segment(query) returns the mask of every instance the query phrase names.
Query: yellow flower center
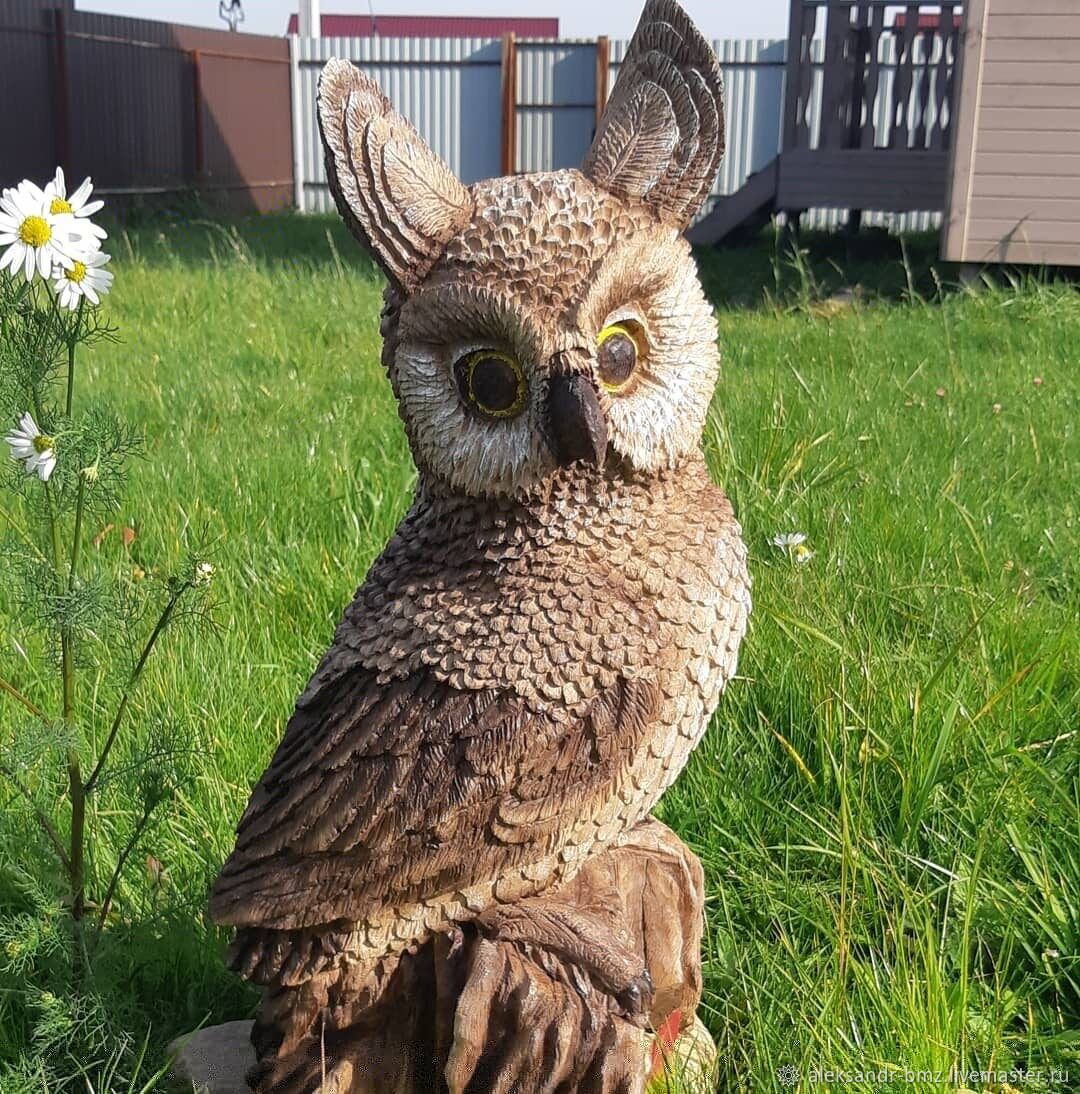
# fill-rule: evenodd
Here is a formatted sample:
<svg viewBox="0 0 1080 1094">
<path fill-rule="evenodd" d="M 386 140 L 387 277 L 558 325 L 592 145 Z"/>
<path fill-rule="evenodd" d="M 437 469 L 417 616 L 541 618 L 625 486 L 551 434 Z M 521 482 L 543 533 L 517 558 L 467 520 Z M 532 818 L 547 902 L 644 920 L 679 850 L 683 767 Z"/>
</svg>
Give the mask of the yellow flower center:
<svg viewBox="0 0 1080 1094">
<path fill-rule="evenodd" d="M 24 244 L 38 249 L 48 243 L 52 235 L 52 228 L 42 216 L 32 215 L 24 219 L 19 229 L 19 238 Z"/>
<path fill-rule="evenodd" d="M 73 213 L 73 207 L 65 198 L 54 197 L 50 205 L 50 213 L 54 215 L 69 213 Z"/>
<path fill-rule="evenodd" d="M 49 451 L 53 450 L 55 443 L 54 438 L 40 434 L 35 436 L 32 443 L 35 450 L 39 455 Z"/>
<path fill-rule="evenodd" d="M 70 281 L 77 284 L 82 282 L 86 276 L 87 270 L 86 264 L 80 261 L 75 260 L 71 268 L 64 271 L 64 276 Z"/>
</svg>

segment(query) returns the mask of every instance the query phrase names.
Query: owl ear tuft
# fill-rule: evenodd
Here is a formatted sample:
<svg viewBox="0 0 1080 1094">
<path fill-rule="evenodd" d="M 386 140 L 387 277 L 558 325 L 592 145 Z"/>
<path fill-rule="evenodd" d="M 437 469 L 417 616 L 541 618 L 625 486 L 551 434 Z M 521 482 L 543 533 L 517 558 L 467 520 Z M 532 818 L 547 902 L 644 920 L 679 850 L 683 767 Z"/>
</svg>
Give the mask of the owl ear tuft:
<svg viewBox="0 0 1080 1094">
<path fill-rule="evenodd" d="M 347 61 L 332 59 L 325 66 L 318 83 L 318 115 L 330 188 L 345 223 L 396 285 L 410 293 L 426 276 L 450 240 L 472 216 L 470 193 L 409 123 L 395 111 L 376 83 Z"/>
<path fill-rule="evenodd" d="M 582 170 L 597 185 L 621 197 L 640 199 L 667 222 L 684 229 L 706 201 L 724 152 L 725 136 L 721 73 L 714 52 L 675 0 L 647 0 Z"/>
</svg>

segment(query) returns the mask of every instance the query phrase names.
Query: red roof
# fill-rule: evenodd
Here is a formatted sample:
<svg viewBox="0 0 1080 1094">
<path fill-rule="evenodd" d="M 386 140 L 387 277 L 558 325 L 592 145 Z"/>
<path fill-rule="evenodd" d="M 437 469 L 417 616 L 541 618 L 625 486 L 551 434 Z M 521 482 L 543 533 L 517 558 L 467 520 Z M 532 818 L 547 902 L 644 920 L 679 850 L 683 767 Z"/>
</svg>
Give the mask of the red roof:
<svg viewBox="0 0 1080 1094">
<path fill-rule="evenodd" d="M 377 33 L 381 37 L 411 37 L 492 38 L 511 33 L 523 38 L 557 38 L 559 33 L 559 18 L 443 16 L 377 15 L 373 21 L 370 15 L 352 14 L 321 14 L 321 34 L 326 37 L 370 37 Z M 298 17 L 295 13 L 290 16 L 286 34 L 296 34 L 298 29 Z"/>
<path fill-rule="evenodd" d="M 941 13 L 919 13 L 917 24 L 917 29 L 939 29 L 942 21 Z M 907 23 L 907 17 L 905 12 L 897 12 L 894 18 L 893 27 L 904 27 Z M 953 21 L 954 28 L 959 29 L 962 21 L 961 16 L 955 15 Z"/>
</svg>

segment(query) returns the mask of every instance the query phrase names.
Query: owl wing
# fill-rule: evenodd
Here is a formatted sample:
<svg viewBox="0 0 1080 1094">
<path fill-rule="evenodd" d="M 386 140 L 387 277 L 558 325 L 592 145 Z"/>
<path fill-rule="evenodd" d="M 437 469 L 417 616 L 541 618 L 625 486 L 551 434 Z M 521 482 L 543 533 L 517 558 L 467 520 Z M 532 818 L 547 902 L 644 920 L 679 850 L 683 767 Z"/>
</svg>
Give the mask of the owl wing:
<svg viewBox="0 0 1080 1094">
<path fill-rule="evenodd" d="M 295 929 L 341 921 L 360 922 L 377 909 L 420 901 L 499 877 L 556 850 L 566 829 L 608 798 L 631 763 L 659 709 L 659 689 L 652 682 L 618 678 L 576 717 L 536 714 L 517 696 L 507 691 L 459 690 L 424 671 L 381 685 L 372 671 L 354 667 L 304 695 L 239 825 L 237 844 L 214 885 L 211 912 L 219 924 Z"/>
</svg>

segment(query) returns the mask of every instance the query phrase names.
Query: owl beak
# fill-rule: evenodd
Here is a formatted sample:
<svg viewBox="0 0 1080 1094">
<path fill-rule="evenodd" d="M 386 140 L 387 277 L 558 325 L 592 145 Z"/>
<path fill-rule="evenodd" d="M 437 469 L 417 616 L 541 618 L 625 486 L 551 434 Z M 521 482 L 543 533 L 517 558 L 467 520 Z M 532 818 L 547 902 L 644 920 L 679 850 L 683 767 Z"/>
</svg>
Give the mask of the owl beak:
<svg viewBox="0 0 1080 1094">
<path fill-rule="evenodd" d="M 589 377 L 579 374 L 558 374 L 551 378 L 548 393 L 548 425 L 552 452 L 558 464 L 565 467 L 579 460 L 585 460 L 597 466 L 603 465 L 607 447 L 607 429 L 595 386 Z"/>
</svg>

